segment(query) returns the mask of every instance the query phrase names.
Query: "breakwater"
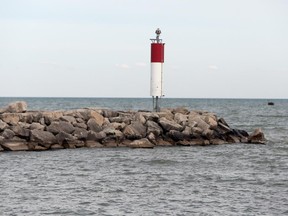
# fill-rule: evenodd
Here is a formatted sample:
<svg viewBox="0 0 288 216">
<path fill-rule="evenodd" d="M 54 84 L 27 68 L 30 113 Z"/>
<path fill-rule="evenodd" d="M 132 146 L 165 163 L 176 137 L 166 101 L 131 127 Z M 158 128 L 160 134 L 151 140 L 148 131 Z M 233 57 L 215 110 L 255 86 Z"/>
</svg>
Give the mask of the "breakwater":
<svg viewBox="0 0 288 216">
<path fill-rule="evenodd" d="M 41 150 L 89 147 L 89 148 L 112 147 L 151 148 L 157 146 L 182 146 L 205 145 L 214 145 L 240 143 L 245 143 L 264 144 L 265 140 L 264 135 L 260 128 L 249 134 L 245 130 L 231 128 L 223 118 L 219 118 L 216 114 L 205 111 L 194 111 L 184 108 L 164 109 L 157 113 L 143 110 L 135 111 L 119 111 L 108 109 L 87 108 L 62 111 L 28 111 L 26 102 L 15 102 L 0 110 L 0 151 Z"/>
</svg>

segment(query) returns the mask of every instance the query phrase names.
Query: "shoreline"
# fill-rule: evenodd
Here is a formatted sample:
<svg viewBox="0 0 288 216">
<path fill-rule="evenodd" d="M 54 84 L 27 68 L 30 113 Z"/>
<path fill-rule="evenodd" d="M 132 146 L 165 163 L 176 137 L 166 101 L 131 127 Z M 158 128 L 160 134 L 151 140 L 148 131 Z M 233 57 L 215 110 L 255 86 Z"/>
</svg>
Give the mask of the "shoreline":
<svg viewBox="0 0 288 216">
<path fill-rule="evenodd" d="M 205 111 L 188 110 L 182 107 L 171 109 L 163 109 L 159 112 L 152 112 L 143 110 L 133 111 L 117 111 L 109 109 L 86 108 L 60 111 L 28 111 L 26 102 L 20 101 L 8 105 L 7 107 L 0 109 L 0 151 L 37 151 L 85 147 L 92 148 L 115 147 L 146 148 L 153 148 L 157 146 L 194 146 L 198 145 L 202 146 L 239 143 L 256 144 L 265 144 L 265 138 L 261 129 L 256 129 L 250 134 L 243 130 L 231 128 L 223 118 L 219 118 L 216 114 Z"/>
</svg>

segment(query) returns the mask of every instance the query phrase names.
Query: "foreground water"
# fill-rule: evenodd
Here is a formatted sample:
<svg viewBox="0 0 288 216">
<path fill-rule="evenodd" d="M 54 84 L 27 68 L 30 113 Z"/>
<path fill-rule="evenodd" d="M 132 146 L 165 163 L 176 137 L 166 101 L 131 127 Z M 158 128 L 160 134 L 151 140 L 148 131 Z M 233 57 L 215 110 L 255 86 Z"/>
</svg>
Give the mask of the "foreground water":
<svg viewBox="0 0 288 216">
<path fill-rule="evenodd" d="M 274 100 L 276 106 L 267 106 L 267 100 L 167 99 L 162 101 L 162 107 L 169 107 L 185 106 L 190 109 L 211 111 L 224 118 L 233 127 L 250 131 L 257 127 L 261 127 L 268 140 L 267 145 L 251 145 L 239 144 L 204 147 L 181 147 L 146 149 L 130 149 L 126 148 L 108 149 L 86 149 L 33 152 L 0 153 L 0 215 L 283 215 L 288 214 L 288 122 L 288 100 Z M 30 109 L 46 109 L 50 110 L 86 107 L 104 107 L 116 109 L 151 109 L 151 99 L 68 99 L 26 98 Z M 12 98 L 0 98 L 0 107 L 18 99 Z"/>
</svg>

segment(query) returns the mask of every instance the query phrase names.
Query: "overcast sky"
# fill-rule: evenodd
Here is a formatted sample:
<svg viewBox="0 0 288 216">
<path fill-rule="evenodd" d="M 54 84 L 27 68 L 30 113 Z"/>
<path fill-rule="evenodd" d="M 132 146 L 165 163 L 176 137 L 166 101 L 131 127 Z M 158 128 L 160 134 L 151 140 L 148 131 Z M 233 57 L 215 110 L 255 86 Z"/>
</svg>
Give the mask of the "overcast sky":
<svg viewBox="0 0 288 216">
<path fill-rule="evenodd" d="M 165 97 L 212 98 L 288 98 L 288 0 L 282 0 L 135 0 L 0 0 L 0 96 L 53 97 L 149 97 L 150 73 L 150 38 L 155 38 L 155 30 L 159 27 L 162 31 L 161 37 L 165 43 L 164 90 Z"/>
</svg>

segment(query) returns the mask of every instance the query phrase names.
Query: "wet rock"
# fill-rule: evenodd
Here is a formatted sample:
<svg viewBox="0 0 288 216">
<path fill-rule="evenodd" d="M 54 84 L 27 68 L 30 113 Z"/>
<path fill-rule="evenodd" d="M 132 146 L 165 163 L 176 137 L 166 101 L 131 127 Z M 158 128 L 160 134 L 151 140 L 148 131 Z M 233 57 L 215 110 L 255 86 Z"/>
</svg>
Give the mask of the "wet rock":
<svg viewBox="0 0 288 216">
<path fill-rule="evenodd" d="M 60 149 L 64 149 L 64 147 L 62 145 L 58 144 L 54 144 L 52 145 L 51 145 L 50 149 L 55 150 Z"/>
<path fill-rule="evenodd" d="M 144 139 L 136 140 L 135 140 L 128 145 L 128 147 L 135 148 L 154 148 L 154 145 L 146 138 L 142 138 Z"/>
<path fill-rule="evenodd" d="M 174 130 L 170 130 L 167 134 L 167 136 L 174 140 L 174 141 L 185 140 L 190 138 L 190 137 L 183 134 L 182 132 Z"/>
<path fill-rule="evenodd" d="M 10 151 L 25 151 L 29 150 L 27 143 L 23 142 L 14 142 L 9 141 L 7 142 L 6 142 L 0 145 L 4 148 L 3 149 Z"/>
<path fill-rule="evenodd" d="M 258 128 L 254 130 L 253 133 L 252 132 L 248 138 L 248 142 L 250 143 L 257 144 L 265 144 L 266 139 L 265 138 L 264 134 L 260 128 Z"/>
<path fill-rule="evenodd" d="M 43 144 L 53 144 L 57 143 L 57 141 L 55 137 L 51 132 L 47 131 L 45 131 L 34 129 L 35 130 L 31 130 L 30 135 L 30 141 L 37 142 Z"/>
<path fill-rule="evenodd" d="M 22 113 L 27 111 L 27 103 L 23 101 L 19 101 L 9 104 L 5 111 L 5 112 L 10 113 Z"/>
<path fill-rule="evenodd" d="M 86 147 L 91 148 L 100 148 L 105 147 L 100 143 L 96 141 L 88 140 L 87 140 L 85 144 Z"/>
<path fill-rule="evenodd" d="M 216 139 L 211 139 L 210 142 L 210 144 L 215 145 L 227 144 L 228 142 L 225 141 L 220 139 L 214 138 Z"/>
<path fill-rule="evenodd" d="M 179 124 L 173 121 L 169 120 L 164 117 L 163 117 L 159 119 L 159 123 L 165 131 L 175 130 L 180 131 L 183 129 L 183 128 L 184 127 Z"/>
</svg>

